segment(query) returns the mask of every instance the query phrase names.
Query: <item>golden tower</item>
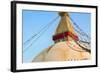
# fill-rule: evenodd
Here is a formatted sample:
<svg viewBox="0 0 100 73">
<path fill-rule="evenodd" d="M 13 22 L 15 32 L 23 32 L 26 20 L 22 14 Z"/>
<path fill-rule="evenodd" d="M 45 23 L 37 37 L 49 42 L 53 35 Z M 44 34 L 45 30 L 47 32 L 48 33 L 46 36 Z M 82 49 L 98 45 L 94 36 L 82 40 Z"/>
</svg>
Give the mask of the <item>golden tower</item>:
<svg viewBox="0 0 100 73">
<path fill-rule="evenodd" d="M 53 37 L 53 41 L 54 39 L 55 43 L 61 41 L 68 41 L 71 40 L 69 41 L 74 40 L 78 40 L 78 38 L 75 32 L 69 17 L 69 14 L 66 12 L 59 12 L 59 14 L 61 18 L 60 22 Z"/>
</svg>

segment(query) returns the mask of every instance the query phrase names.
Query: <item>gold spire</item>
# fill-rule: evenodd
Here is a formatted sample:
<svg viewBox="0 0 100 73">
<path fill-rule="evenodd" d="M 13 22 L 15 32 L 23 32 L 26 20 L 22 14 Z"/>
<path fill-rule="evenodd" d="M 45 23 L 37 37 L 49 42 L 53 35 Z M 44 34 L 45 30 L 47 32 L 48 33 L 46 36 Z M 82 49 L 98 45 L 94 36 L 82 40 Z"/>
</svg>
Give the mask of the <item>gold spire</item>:
<svg viewBox="0 0 100 73">
<path fill-rule="evenodd" d="M 69 17 L 69 14 L 66 12 L 59 12 L 59 14 L 61 18 L 61 19 L 57 28 L 55 32 L 54 36 L 68 31 L 69 32 L 70 32 L 75 35 L 76 35 L 76 34 L 72 25 L 71 21 Z M 68 36 L 63 39 L 65 40 L 74 40 L 70 37 Z"/>
</svg>

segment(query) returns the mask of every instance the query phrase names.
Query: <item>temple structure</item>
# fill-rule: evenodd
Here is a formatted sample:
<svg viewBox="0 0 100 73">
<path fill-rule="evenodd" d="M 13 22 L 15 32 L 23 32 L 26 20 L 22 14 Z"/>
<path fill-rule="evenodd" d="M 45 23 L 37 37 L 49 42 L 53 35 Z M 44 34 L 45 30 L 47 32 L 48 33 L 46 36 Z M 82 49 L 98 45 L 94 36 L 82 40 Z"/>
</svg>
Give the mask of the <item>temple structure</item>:
<svg viewBox="0 0 100 73">
<path fill-rule="evenodd" d="M 84 48 L 79 46 L 81 45 L 79 45 L 74 41 L 79 41 L 79 39 L 75 31 L 74 32 L 74 28 L 71 21 L 69 17 L 69 14 L 66 12 L 59 12 L 59 17 L 60 15 L 61 19 L 57 28 L 55 32 L 55 33 L 52 38 L 55 43 L 55 44 L 49 47 L 44 50 L 33 59 L 32 62 L 37 62 L 52 61 L 69 61 L 76 60 L 74 61 L 79 60 L 87 60 L 91 58 L 90 54 L 91 56 L 90 52 L 87 51 L 83 49 Z"/>
</svg>

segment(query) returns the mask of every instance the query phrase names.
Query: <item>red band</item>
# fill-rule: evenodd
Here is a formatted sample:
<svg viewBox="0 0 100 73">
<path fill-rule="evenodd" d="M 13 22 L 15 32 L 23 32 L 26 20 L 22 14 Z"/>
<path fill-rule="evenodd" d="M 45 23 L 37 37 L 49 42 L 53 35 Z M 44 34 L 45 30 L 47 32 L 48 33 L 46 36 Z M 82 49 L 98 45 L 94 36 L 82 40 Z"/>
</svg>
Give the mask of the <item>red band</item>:
<svg viewBox="0 0 100 73">
<path fill-rule="evenodd" d="M 72 33 L 68 31 L 67 32 L 61 33 L 54 36 L 53 35 L 53 40 L 56 41 L 56 40 L 63 39 L 65 37 L 70 36 L 71 37 L 75 40 L 79 40 L 78 37 L 79 36 L 77 36 Z"/>
</svg>

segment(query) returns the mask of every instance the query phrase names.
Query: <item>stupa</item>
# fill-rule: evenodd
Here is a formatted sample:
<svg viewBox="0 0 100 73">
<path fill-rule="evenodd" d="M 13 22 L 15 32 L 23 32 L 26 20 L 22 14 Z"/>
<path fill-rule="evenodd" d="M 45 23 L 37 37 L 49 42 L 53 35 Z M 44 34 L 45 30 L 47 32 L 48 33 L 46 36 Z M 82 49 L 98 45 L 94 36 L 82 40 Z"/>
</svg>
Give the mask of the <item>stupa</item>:
<svg viewBox="0 0 100 73">
<path fill-rule="evenodd" d="M 71 21 L 69 17 L 69 14 L 66 12 L 59 12 L 59 17 L 60 15 L 61 19 L 57 28 L 54 35 L 53 36 L 54 45 L 53 45 L 49 47 L 44 50 L 31 61 L 34 62 L 38 62 L 53 61 L 73 61 L 82 60 L 86 60 L 91 59 L 91 54 L 87 51 L 85 50 L 81 47 L 74 41 L 77 41 L 78 43 L 79 39 L 75 31 Z"/>
</svg>

